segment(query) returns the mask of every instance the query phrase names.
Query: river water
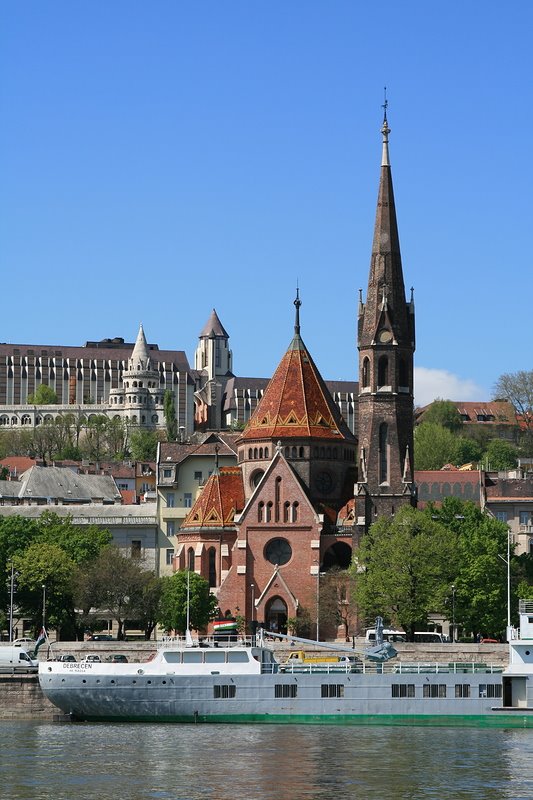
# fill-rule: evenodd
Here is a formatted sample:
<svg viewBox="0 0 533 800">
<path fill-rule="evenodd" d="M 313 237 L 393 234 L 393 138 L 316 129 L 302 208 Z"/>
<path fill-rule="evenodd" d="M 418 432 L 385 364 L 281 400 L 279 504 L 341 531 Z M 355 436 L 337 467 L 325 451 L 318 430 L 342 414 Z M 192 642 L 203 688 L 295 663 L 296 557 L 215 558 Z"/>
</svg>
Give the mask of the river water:
<svg viewBox="0 0 533 800">
<path fill-rule="evenodd" d="M 0 795 L 7 800 L 111 800 L 303 800 L 340 800 L 346 798 L 358 800 L 479 800 L 533 798 L 533 731 L 424 728 L 366 728 L 334 726 L 157 725 L 55 724 L 10 721 L 0 723 Z"/>
</svg>

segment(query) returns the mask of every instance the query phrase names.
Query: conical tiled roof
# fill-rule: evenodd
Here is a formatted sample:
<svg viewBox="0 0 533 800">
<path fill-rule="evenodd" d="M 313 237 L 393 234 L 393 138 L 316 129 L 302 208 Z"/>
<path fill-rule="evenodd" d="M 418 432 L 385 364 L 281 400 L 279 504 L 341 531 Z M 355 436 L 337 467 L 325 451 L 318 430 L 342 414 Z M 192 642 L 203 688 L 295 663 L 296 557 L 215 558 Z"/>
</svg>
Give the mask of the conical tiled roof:
<svg viewBox="0 0 533 800">
<path fill-rule="evenodd" d="M 226 338 L 230 338 L 220 321 L 215 309 L 213 309 L 209 318 L 200 334 L 200 338 L 207 337 L 218 336 Z"/>
<path fill-rule="evenodd" d="M 213 473 L 182 524 L 181 529 L 192 529 L 233 528 L 235 514 L 243 510 L 245 502 L 242 474 L 240 467 L 223 467 Z"/>
<path fill-rule="evenodd" d="M 346 425 L 300 335 L 299 314 L 300 299 L 297 295 L 295 333 L 292 341 L 271 379 L 257 408 L 247 425 L 242 435 L 242 439 L 280 439 L 309 437 L 339 441 L 344 440 L 355 441 L 354 437 Z"/>
</svg>

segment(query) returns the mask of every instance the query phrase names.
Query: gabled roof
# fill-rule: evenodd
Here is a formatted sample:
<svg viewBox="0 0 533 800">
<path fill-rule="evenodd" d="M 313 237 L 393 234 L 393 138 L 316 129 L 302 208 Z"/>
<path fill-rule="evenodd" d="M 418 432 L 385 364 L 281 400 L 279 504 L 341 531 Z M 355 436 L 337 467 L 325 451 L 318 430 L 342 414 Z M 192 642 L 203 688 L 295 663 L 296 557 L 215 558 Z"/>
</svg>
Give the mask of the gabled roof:
<svg viewBox="0 0 533 800">
<path fill-rule="evenodd" d="M 202 491 L 182 524 L 180 529 L 221 529 L 234 528 L 234 520 L 235 514 L 240 512 L 244 506 L 245 501 L 242 474 L 240 467 L 223 467 L 211 475 Z"/>
<path fill-rule="evenodd" d="M 111 476 L 77 474 L 68 468 L 33 466 L 22 475 L 18 484 L 19 488 L 18 497 L 25 500 L 38 499 L 57 499 L 67 503 L 99 501 L 106 503 L 121 503 L 122 498 L 114 480 Z"/>
<path fill-rule="evenodd" d="M 355 441 L 329 391 L 300 335 L 299 314 L 300 301 L 298 295 L 295 302 L 296 310 L 296 320 L 294 336 L 266 389 L 263 396 L 242 435 L 242 439 L 280 439 L 308 437 L 341 441 L 346 440 Z"/>
<path fill-rule="evenodd" d="M 235 442 L 240 437 L 240 433 L 221 432 L 219 433 L 206 433 L 196 436 L 197 441 L 184 443 L 172 442 L 162 442 L 160 446 L 159 465 L 170 464 L 174 463 L 179 464 L 191 456 L 209 456 L 214 459 L 217 452 L 219 456 L 230 456 L 236 458 L 237 453 Z"/>
</svg>

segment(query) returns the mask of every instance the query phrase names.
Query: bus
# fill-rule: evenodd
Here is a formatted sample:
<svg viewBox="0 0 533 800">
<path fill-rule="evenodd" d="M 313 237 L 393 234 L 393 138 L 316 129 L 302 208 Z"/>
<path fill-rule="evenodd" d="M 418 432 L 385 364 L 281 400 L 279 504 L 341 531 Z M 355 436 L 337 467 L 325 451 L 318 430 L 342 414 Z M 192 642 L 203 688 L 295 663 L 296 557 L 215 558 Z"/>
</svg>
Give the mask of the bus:
<svg viewBox="0 0 533 800">
<path fill-rule="evenodd" d="M 393 642 L 407 642 L 407 637 L 404 631 L 384 628 L 382 633 L 384 641 Z M 366 643 L 374 644 L 376 640 L 376 633 L 375 628 L 366 629 L 365 640 Z"/>
<path fill-rule="evenodd" d="M 448 641 L 446 635 L 433 631 L 425 631 L 421 632 L 415 632 L 414 637 L 415 643 L 430 643 L 437 644 L 444 643 Z"/>
</svg>

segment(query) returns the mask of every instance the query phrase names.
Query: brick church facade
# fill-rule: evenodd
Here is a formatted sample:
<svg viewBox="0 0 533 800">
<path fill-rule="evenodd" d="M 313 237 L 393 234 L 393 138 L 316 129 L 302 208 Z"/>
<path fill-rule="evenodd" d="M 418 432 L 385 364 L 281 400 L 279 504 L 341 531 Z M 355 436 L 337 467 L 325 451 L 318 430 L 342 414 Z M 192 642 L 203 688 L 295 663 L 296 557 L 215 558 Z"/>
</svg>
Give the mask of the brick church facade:
<svg viewBox="0 0 533 800">
<path fill-rule="evenodd" d="M 383 153 L 374 237 L 366 303 L 360 300 L 358 339 L 359 354 L 358 439 L 347 426 L 300 335 L 300 298 L 296 296 L 294 335 L 258 405 L 237 442 L 238 466 L 216 468 L 179 531 L 175 569 L 190 568 L 208 579 L 224 616 L 243 616 L 248 624 L 258 622 L 273 630 L 285 631 L 289 620 L 299 617 L 313 621 L 318 615 L 320 574 L 334 567 L 347 568 L 360 537 L 379 514 L 393 514 L 402 503 L 416 503 L 412 469 L 414 314 L 413 299 L 406 303 L 388 151 L 389 130 L 385 114 L 382 131 Z"/>
</svg>

